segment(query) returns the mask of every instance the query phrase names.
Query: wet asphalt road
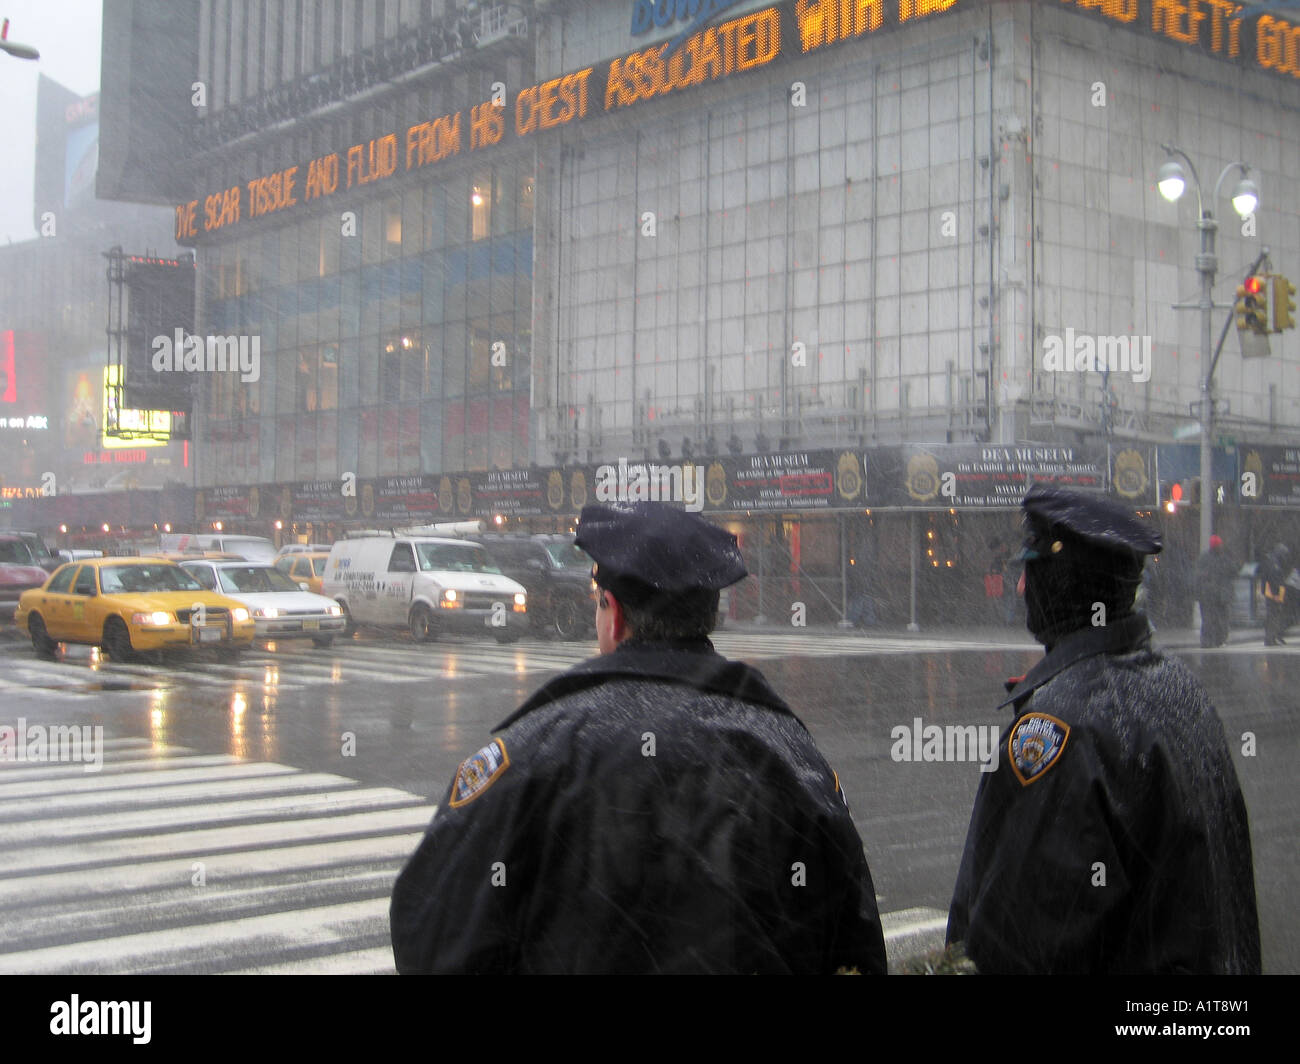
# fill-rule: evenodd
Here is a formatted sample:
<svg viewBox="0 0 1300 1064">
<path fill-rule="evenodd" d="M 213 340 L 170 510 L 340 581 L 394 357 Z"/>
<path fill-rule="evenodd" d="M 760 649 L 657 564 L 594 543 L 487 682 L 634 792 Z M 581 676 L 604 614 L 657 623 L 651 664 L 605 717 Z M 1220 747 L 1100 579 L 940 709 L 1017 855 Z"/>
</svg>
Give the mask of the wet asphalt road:
<svg viewBox="0 0 1300 1064">
<path fill-rule="evenodd" d="M 494 726 L 546 678 L 595 649 L 589 645 L 526 641 L 511 647 L 465 640 L 417 646 L 404 636 L 364 636 L 322 650 L 297 641 L 249 651 L 237 667 L 200 655 L 163 664 L 118 666 L 76 647 L 60 662 L 40 662 L 11 629 L 0 634 L 0 723 L 100 724 L 135 766 L 165 752 L 240 763 L 190 772 L 298 771 L 291 799 L 258 799 L 252 786 L 220 781 L 213 792 L 159 791 L 159 808 L 189 810 L 189 818 L 148 828 L 118 810 L 97 814 L 93 790 L 66 809 L 48 807 L 62 776 L 14 804 L 4 797 L 14 770 L 0 764 L 0 821 L 10 823 L 22 870 L 0 880 L 0 927 L 7 931 L 0 971 L 384 970 L 386 945 L 379 916 L 389 884 L 461 760 L 484 744 Z M 841 778 L 867 851 L 883 912 L 911 914 L 932 933 L 947 907 L 980 769 L 978 763 L 895 762 L 891 730 L 903 723 L 1005 726 L 1010 717 L 995 711 L 1005 677 L 1024 672 L 1041 653 L 1017 633 L 970 633 L 865 637 L 832 631 L 770 634 L 739 631 L 719 635 L 720 651 L 755 663 L 794 705 Z M 1266 972 L 1300 972 L 1300 924 L 1288 896 L 1300 873 L 1300 800 L 1293 785 L 1300 756 L 1300 647 L 1271 650 L 1241 642 L 1218 651 L 1174 651 L 1203 679 L 1224 721 L 1251 816 Z M 232 856 L 267 844 L 196 833 L 193 847 L 176 851 L 177 867 L 149 878 L 140 866 L 163 869 L 149 844 L 173 845 L 175 830 L 212 831 L 232 821 L 266 831 L 288 817 L 287 835 L 317 840 L 336 806 L 302 804 L 311 788 L 348 790 L 360 804 L 356 830 L 303 859 L 303 872 L 270 872 L 275 856 L 235 866 Z M 131 936 L 157 927 L 159 906 L 172 912 L 172 930 L 203 921 L 245 921 L 252 947 L 212 942 L 210 966 L 191 948 L 183 964 L 150 938 L 137 948 Z M 207 845 L 231 866 L 232 898 L 196 897 L 184 879 Z M 344 954 L 317 944 L 310 929 L 285 946 L 287 930 L 267 914 L 291 915 L 306 905 L 322 915 L 321 939 L 354 937 Z M 99 937 L 107 913 L 113 913 L 114 933 L 89 969 L 64 945 Z M 1242 734 L 1255 735 L 1255 756 L 1242 756 Z M 271 908 L 250 901 L 260 890 L 273 892 Z M 149 796 L 124 778 L 125 794 Z M 81 858 L 103 844 L 113 855 Z M 389 818 L 377 828 L 365 816 Z"/>
</svg>

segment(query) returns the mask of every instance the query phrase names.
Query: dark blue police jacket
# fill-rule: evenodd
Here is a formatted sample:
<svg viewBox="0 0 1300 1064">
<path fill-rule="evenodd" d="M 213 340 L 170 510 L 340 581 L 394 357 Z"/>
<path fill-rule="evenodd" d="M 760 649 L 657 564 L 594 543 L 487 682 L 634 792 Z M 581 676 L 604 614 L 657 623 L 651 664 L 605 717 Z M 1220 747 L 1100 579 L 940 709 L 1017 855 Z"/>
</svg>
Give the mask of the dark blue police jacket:
<svg viewBox="0 0 1300 1064">
<path fill-rule="evenodd" d="M 559 973 L 829 973 L 841 968 L 883 973 L 886 961 L 875 893 L 861 843 L 834 775 L 804 727 L 758 671 L 719 656 L 707 640 L 686 644 L 623 644 L 613 653 L 588 660 L 542 687 L 499 728 L 495 739 L 461 766 L 417 851 L 396 881 L 390 913 L 395 960 L 400 972 Z"/>
<path fill-rule="evenodd" d="M 1249 822 L 1223 727 L 1201 683 L 1185 666 L 1152 650 L 1147 618 L 1136 613 L 1109 626 L 1083 629 L 1063 638 L 1010 692 L 1017 718 L 1003 735 L 998 769 L 980 782 L 950 912 L 948 941 L 964 941 L 969 955 L 985 973 L 1258 973 L 1261 965 Z"/>
</svg>

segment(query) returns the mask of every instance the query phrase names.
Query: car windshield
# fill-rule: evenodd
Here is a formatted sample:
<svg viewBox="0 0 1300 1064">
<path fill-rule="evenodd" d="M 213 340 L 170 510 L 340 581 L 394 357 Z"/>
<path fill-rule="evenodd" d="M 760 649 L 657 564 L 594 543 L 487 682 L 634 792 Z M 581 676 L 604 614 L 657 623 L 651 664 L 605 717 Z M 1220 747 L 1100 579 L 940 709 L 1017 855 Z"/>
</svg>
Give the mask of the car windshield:
<svg viewBox="0 0 1300 1064">
<path fill-rule="evenodd" d="M 30 549 L 34 557 L 39 560 L 51 558 L 52 554 L 41 537 L 37 535 L 22 534 L 22 538 Z"/>
<path fill-rule="evenodd" d="M 5 563 L 27 565 L 34 565 L 35 562 L 28 547 L 24 542 L 17 540 L 5 540 L 0 542 L 0 563 Z"/>
<path fill-rule="evenodd" d="M 592 564 L 592 559 L 572 543 L 556 543 L 546 545 L 546 551 L 555 564 L 561 568 L 590 571 Z"/>
<path fill-rule="evenodd" d="M 302 589 L 280 570 L 269 566 L 240 566 L 218 570 L 222 591 L 230 593 L 298 592 Z"/>
<path fill-rule="evenodd" d="M 201 586 L 179 566 L 164 564 L 153 565 L 129 565 L 103 567 L 100 571 L 101 588 L 104 594 L 203 590 Z"/>
<path fill-rule="evenodd" d="M 502 570 L 492 563 L 483 547 L 472 544 L 446 544 L 422 543 L 416 545 L 420 561 L 420 568 L 424 571 L 436 570 L 466 572 L 478 572 L 500 574 Z"/>
</svg>

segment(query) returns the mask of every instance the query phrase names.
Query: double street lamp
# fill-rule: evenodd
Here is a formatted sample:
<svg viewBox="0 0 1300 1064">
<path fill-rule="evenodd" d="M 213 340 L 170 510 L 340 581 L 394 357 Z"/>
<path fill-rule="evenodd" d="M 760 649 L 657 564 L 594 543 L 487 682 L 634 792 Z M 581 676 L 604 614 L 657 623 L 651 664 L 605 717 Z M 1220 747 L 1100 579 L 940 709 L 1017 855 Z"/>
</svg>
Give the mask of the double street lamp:
<svg viewBox="0 0 1300 1064">
<path fill-rule="evenodd" d="M 1234 170 L 1241 172 L 1232 196 L 1232 205 L 1242 219 L 1254 213 L 1258 203 L 1258 189 L 1248 177 L 1250 166 L 1240 161 L 1227 164 L 1221 171 L 1208 206 L 1202 195 L 1201 186 L 1195 166 L 1185 152 L 1171 144 L 1161 144 L 1162 149 L 1171 157 L 1160 168 L 1157 182 L 1160 193 L 1168 201 L 1175 202 L 1183 195 L 1186 185 L 1181 159 L 1190 170 L 1197 197 L 1197 226 L 1201 234 L 1201 249 L 1196 258 L 1196 268 L 1201 277 L 1200 300 L 1202 347 L 1205 370 L 1201 383 L 1200 452 L 1200 552 L 1208 552 L 1213 528 L 1214 492 L 1213 488 L 1211 439 L 1213 416 L 1213 377 L 1217 363 L 1217 353 L 1213 351 L 1212 322 L 1213 305 L 1212 291 L 1217 268 L 1215 237 L 1218 226 L 1211 209 L 1218 199 L 1225 179 Z"/>
</svg>

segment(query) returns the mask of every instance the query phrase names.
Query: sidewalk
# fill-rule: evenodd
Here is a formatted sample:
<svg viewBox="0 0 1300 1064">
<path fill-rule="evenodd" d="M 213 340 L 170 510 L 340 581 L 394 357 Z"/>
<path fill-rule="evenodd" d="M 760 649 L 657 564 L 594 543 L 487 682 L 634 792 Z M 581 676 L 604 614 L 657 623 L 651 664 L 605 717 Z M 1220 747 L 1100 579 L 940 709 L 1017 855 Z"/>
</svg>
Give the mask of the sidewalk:
<svg viewBox="0 0 1300 1064">
<path fill-rule="evenodd" d="M 1031 649 L 1041 647 L 1024 627 L 985 625 L 945 625 L 923 626 L 916 633 L 899 626 L 875 626 L 867 628 L 844 628 L 836 624 L 819 623 L 800 627 L 779 624 L 769 619 L 768 623 L 760 625 L 750 621 L 728 621 L 716 630 L 717 634 L 738 635 L 817 635 L 825 638 L 902 640 L 967 646 L 971 643 L 988 642 L 992 647 L 1003 648 L 1010 644 Z M 1156 628 L 1154 641 L 1158 648 L 1168 650 L 1201 649 L 1199 629 L 1191 627 L 1175 628 Z M 1232 629 L 1226 646 L 1255 645 L 1263 649 L 1263 626 Z"/>
</svg>

